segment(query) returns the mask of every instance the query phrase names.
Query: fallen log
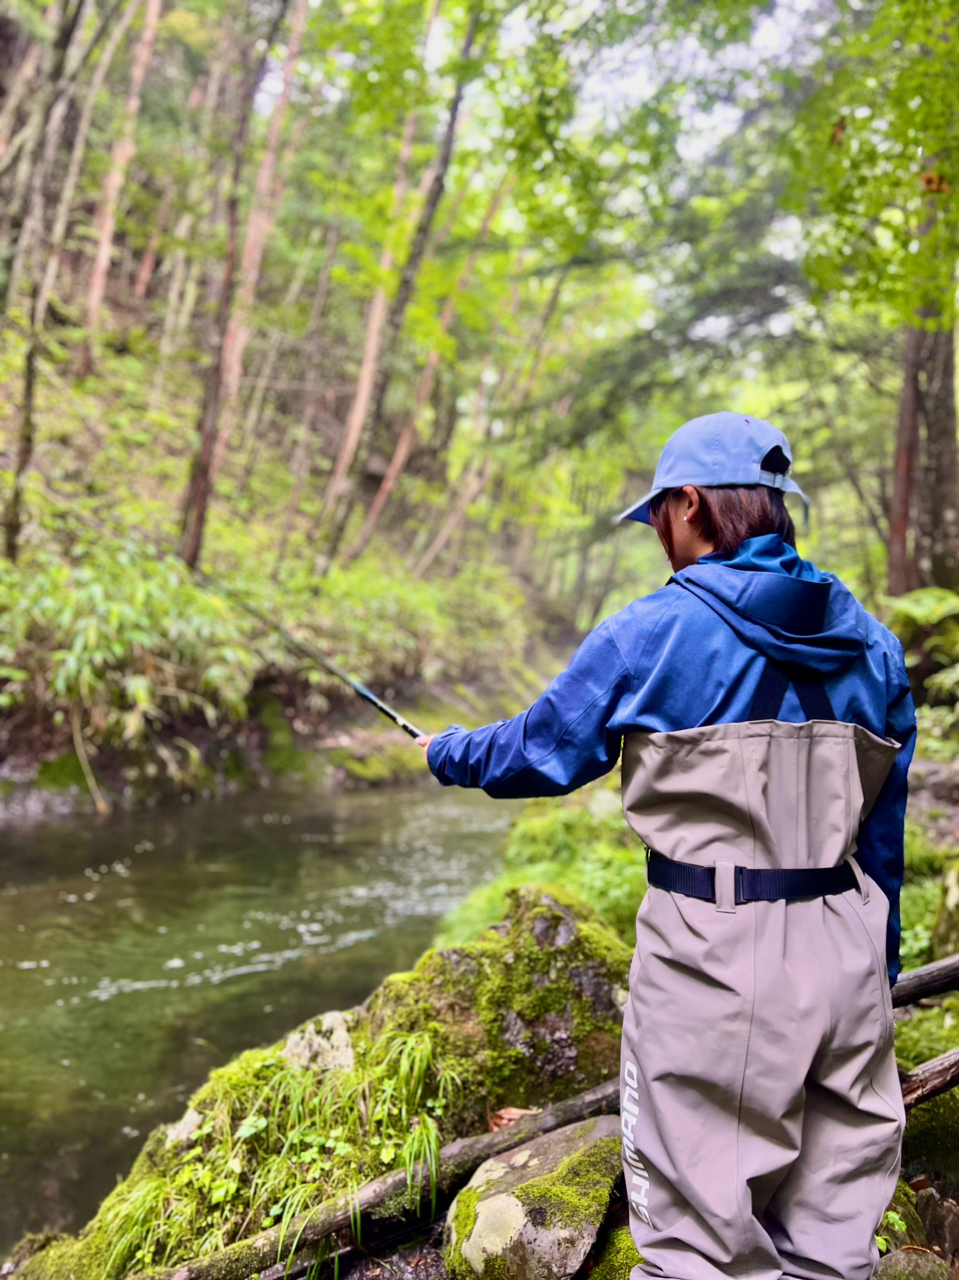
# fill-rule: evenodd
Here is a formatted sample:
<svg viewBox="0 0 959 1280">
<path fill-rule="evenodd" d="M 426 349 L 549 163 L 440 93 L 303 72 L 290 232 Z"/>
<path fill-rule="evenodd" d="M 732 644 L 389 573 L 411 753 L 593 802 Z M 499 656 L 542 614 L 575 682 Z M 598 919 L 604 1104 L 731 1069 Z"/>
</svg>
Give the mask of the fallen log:
<svg viewBox="0 0 959 1280">
<path fill-rule="evenodd" d="M 919 1066 L 905 1075 L 901 1081 L 904 1105 L 907 1112 L 918 1104 L 949 1091 L 959 1085 L 959 1049 L 953 1049 Z"/>
<path fill-rule="evenodd" d="M 931 963 L 901 975 L 891 993 L 893 1007 L 900 1007 L 959 988 L 959 955 L 954 955 Z"/>
<path fill-rule="evenodd" d="M 432 1189 L 428 1170 L 421 1165 L 408 1185 L 406 1172 L 401 1170 L 380 1177 L 351 1193 L 322 1203 L 294 1218 L 284 1230 L 278 1226 L 227 1247 L 223 1251 L 171 1267 L 155 1268 L 139 1274 L 131 1280 L 244 1280 L 345 1229 L 389 1203 L 402 1204 L 409 1198 L 414 1209 L 430 1204 Z M 614 1079 L 574 1097 L 547 1107 L 542 1111 L 495 1132 L 456 1140 L 440 1150 L 436 1180 L 436 1189 L 447 1194 L 460 1188 L 485 1159 L 515 1148 L 538 1136 L 588 1118 L 619 1111 L 619 1081 Z"/>
</svg>

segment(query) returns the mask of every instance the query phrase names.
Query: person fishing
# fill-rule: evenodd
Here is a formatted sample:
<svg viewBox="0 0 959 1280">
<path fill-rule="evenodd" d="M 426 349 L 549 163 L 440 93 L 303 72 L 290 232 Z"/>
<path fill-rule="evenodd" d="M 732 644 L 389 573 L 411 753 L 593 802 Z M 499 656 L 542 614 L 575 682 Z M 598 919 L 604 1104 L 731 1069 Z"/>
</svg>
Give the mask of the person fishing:
<svg viewBox="0 0 959 1280">
<path fill-rule="evenodd" d="M 642 1260 L 633 1275 L 688 1280 L 735 1276 L 759 1280 L 868 1280 L 879 1262 L 875 1237 L 898 1178 L 904 1115 L 894 1055 L 890 987 L 898 975 L 904 813 L 916 722 L 901 647 L 838 579 L 799 557 L 784 493 L 803 494 L 789 475 L 791 452 L 782 432 L 754 416 L 722 411 L 686 422 L 666 444 L 650 492 L 620 516 L 655 528 L 673 570 L 667 586 L 601 623 L 536 703 L 515 718 L 470 731 L 456 726 L 418 740 L 441 784 L 482 788 L 494 798 L 563 795 L 609 772 L 622 754 L 622 797 L 627 822 L 646 844 L 649 890 L 639 908 L 622 1043 L 621 1104 L 624 1163 L 632 1232 Z"/>
</svg>

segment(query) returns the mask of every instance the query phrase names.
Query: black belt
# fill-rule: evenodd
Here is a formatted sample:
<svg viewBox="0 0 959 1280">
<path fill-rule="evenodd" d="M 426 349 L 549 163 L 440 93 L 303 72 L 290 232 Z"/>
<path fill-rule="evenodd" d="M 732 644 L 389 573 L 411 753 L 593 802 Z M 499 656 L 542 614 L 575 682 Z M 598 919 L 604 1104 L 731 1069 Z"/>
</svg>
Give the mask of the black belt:
<svg viewBox="0 0 959 1280">
<path fill-rule="evenodd" d="M 739 866 L 734 867 L 735 901 L 737 905 L 755 901 L 798 900 L 838 894 L 856 887 L 857 881 L 852 867 L 847 860 L 837 866 L 821 869 L 752 869 Z M 676 893 L 715 903 L 715 868 L 679 862 L 649 850 L 646 874 L 650 885 Z"/>
</svg>

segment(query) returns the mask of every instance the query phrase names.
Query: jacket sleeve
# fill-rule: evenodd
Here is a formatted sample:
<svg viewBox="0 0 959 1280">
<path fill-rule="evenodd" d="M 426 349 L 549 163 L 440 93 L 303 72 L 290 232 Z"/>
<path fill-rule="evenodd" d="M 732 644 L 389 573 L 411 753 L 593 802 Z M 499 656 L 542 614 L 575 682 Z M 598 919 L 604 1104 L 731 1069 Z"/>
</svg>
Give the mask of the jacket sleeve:
<svg viewBox="0 0 959 1280">
<path fill-rule="evenodd" d="M 565 794 L 608 772 L 619 759 L 621 738 L 606 729 L 628 683 L 627 669 L 607 621 L 591 634 L 576 652 L 567 670 L 557 677 L 531 707 L 515 717 L 470 732 L 454 725 L 435 737 L 427 752 L 428 765 L 441 784 L 481 788 L 495 798 L 521 798 Z"/>
<path fill-rule="evenodd" d="M 901 930 L 899 903 L 904 871 L 904 824 L 907 796 L 907 775 L 916 744 L 916 717 L 901 652 L 897 657 L 895 683 L 887 710 L 886 735 L 902 745 L 875 804 L 860 829 L 858 841 L 858 859 L 865 870 L 882 889 L 890 903 L 887 931 L 887 964 L 890 984 L 894 985 L 899 975 Z"/>
</svg>

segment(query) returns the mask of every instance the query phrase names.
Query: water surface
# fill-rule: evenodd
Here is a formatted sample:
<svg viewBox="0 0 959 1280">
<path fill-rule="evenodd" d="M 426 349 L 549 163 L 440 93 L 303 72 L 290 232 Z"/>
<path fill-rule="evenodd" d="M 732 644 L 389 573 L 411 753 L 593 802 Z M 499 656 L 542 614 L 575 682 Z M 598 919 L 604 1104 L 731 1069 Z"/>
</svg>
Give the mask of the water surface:
<svg viewBox="0 0 959 1280">
<path fill-rule="evenodd" d="M 128 1169 L 151 1127 L 181 1115 L 187 1097 L 209 1071 L 243 1048 L 270 1042 L 312 1014 L 360 1003 L 387 973 L 408 968 L 429 944 L 438 918 L 488 874 L 513 810 L 476 793 L 426 789 L 339 795 L 262 793 L 97 820 L 86 817 L 4 832 L 0 873 L 0 1258 L 26 1230 L 74 1230 L 92 1215 L 103 1196 Z"/>
</svg>

